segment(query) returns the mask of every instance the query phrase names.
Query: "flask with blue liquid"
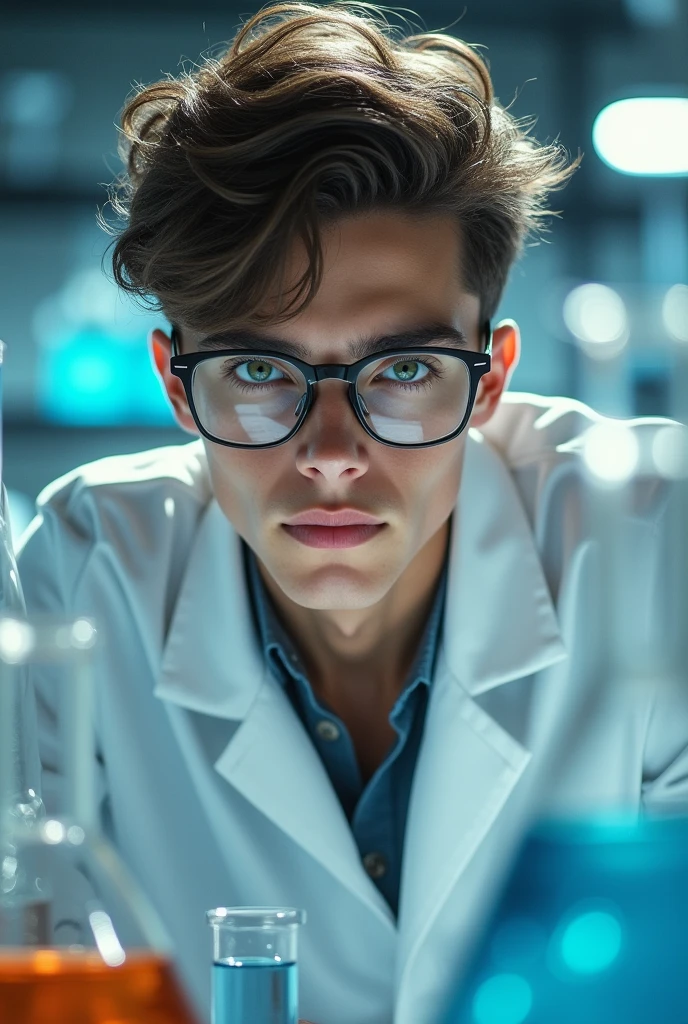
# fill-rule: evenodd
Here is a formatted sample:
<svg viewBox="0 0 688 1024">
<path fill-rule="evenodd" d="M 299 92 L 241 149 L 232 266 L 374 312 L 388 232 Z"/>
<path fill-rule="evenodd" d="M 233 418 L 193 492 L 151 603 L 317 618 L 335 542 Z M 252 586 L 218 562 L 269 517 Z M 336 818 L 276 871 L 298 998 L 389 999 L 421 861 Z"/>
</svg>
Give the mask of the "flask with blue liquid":
<svg viewBox="0 0 688 1024">
<path fill-rule="evenodd" d="M 306 916 L 303 910 L 287 908 L 240 907 L 236 908 L 217 908 L 207 912 L 207 919 L 213 931 L 212 1004 L 212 1024 L 298 1024 L 298 989 L 297 942 L 299 926 L 305 923 Z"/>
</svg>

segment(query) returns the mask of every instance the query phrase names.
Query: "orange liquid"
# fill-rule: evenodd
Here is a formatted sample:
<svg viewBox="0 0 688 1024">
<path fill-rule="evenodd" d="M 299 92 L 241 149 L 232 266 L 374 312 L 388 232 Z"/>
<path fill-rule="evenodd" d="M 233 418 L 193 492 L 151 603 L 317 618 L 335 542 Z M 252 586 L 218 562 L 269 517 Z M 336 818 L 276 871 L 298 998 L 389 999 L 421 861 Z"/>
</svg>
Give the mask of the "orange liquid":
<svg viewBox="0 0 688 1024">
<path fill-rule="evenodd" d="M 145 953 L 128 953 L 125 963 L 116 967 L 107 966 L 94 952 L 59 952 L 51 950 L 11 950 L 0 953 L 0 1024 L 197 1024 L 167 959 Z"/>
</svg>

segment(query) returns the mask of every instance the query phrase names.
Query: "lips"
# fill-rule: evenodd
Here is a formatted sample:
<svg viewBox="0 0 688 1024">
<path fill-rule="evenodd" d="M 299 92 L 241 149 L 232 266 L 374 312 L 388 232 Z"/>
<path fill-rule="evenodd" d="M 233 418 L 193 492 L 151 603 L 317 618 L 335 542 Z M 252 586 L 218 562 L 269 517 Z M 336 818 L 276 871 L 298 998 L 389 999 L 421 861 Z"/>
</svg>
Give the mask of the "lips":
<svg viewBox="0 0 688 1024">
<path fill-rule="evenodd" d="M 343 527 L 358 526 L 378 526 L 383 524 L 384 520 L 361 511 L 347 508 L 336 510 L 332 510 L 313 508 L 298 514 L 284 521 L 284 525 L 291 526 Z"/>
<path fill-rule="evenodd" d="M 374 538 L 387 528 L 385 524 L 359 524 L 337 527 L 314 525 L 293 525 L 283 524 L 282 528 L 291 538 L 308 547 L 338 549 L 356 547 Z"/>
<path fill-rule="evenodd" d="M 314 548 L 346 548 L 355 547 L 365 543 L 386 529 L 387 524 L 383 519 L 353 508 L 328 509 L 320 508 L 311 508 L 300 513 L 283 522 L 281 527 L 291 538 L 306 546 Z"/>
</svg>

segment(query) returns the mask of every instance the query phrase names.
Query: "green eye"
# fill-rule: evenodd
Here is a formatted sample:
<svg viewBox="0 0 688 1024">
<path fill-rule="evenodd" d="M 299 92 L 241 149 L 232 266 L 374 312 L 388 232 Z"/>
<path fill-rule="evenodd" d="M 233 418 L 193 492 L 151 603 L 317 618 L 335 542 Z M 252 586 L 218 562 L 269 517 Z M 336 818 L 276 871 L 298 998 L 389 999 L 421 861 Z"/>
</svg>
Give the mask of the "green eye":
<svg viewBox="0 0 688 1024">
<path fill-rule="evenodd" d="M 257 382 L 263 382 L 269 377 L 273 368 L 264 361 L 256 360 L 246 364 L 246 369 L 251 379 Z"/>
<path fill-rule="evenodd" d="M 412 380 L 417 375 L 419 363 L 414 361 L 405 361 L 394 364 L 393 368 L 392 368 L 397 379 L 404 381 Z"/>
</svg>

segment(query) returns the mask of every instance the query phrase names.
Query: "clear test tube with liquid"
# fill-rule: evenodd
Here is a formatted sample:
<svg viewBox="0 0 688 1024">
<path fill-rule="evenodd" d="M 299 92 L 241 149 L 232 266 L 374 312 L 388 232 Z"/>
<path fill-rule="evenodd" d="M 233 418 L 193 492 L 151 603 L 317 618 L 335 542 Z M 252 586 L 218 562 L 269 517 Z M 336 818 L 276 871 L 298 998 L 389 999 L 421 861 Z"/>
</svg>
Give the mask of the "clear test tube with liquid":
<svg viewBox="0 0 688 1024">
<path fill-rule="evenodd" d="M 306 920 L 305 911 L 291 908 L 240 907 L 236 908 L 217 908 L 207 912 L 207 920 L 213 932 L 212 1005 L 212 1024 L 298 1024 L 298 986 L 297 945 L 299 928 Z"/>
</svg>

